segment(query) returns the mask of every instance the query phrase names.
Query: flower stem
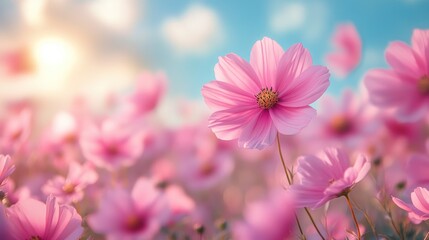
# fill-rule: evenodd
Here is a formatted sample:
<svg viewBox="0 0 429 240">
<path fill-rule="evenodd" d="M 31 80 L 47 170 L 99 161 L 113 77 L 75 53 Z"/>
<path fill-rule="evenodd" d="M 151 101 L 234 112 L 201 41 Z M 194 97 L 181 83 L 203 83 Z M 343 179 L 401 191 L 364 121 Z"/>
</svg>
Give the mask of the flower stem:
<svg viewBox="0 0 429 240">
<path fill-rule="evenodd" d="M 292 180 L 289 174 L 289 172 L 284 161 L 284 160 L 281 148 L 279 136 L 279 134 L 278 132 L 276 137 L 278 149 L 279 154 L 282 164 L 283 168 L 287 178 L 289 185 L 292 185 Z"/>
<path fill-rule="evenodd" d="M 318 228 L 312 216 L 307 207 L 304 208 L 311 221 L 317 232 L 321 238 L 322 240 L 326 240 L 325 239 Z"/>
<path fill-rule="evenodd" d="M 356 218 L 354 210 L 349 197 L 348 194 L 346 194 L 344 195 L 346 199 L 352 215 L 353 219 L 355 223 L 358 235 L 358 239 L 361 240 L 361 234 L 358 222 Z"/>
<path fill-rule="evenodd" d="M 278 132 L 276 137 L 277 143 L 277 145 L 279 154 L 282 164 L 283 168 L 287 178 L 289 185 L 292 185 L 292 177 L 288 174 L 291 173 L 287 168 L 283 157 L 283 156 L 280 143 L 279 133 Z M 310 219 L 312 223 L 322 240 L 326 240 L 325 239 L 316 225 L 312 216 L 307 208 L 305 208 L 305 210 Z M 295 213 L 296 220 L 302 237 L 303 236 L 305 239 L 305 236 L 303 232 L 299 221 Z"/>
</svg>

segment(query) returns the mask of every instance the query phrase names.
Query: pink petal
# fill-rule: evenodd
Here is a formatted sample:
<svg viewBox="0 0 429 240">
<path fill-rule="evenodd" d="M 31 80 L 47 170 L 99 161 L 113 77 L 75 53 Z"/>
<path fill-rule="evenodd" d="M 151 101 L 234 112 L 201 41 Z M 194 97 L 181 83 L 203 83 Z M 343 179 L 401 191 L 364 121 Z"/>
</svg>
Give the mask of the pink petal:
<svg viewBox="0 0 429 240">
<path fill-rule="evenodd" d="M 318 66 L 312 66 L 307 68 L 304 72 L 297 77 L 291 86 L 284 91 L 279 93 L 280 102 L 282 105 L 290 107 L 301 107 L 306 106 L 312 103 L 322 96 L 323 93 L 325 92 L 329 85 L 329 77 L 330 75 L 326 67 Z"/>
<path fill-rule="evenodd" d="M 258 76 L 260 80 L 262 88 L 269 87 L 275 87 L 276 85 L 277 66 L 281 57 L 284 51 L 281 46 L 276 42 L 269 38 L 265 37 L 261 40 L 256 42 L 251 50 L 250 63 Z"/>
<path fill-rule="evenodd" d="M 250 64 L 236 54 L 231 53 L 224 57 L 219 57 L 219 61 L 216 65 L 214 69 L 216 80 L 226 82 L 254 95 L 258 93 L 262 89 L 258 78 L 254 70 Z"/>
<path fill-rule="evenodd" d="M 375 69 L 367 72 L 364 78 L 364 83 L 367 88 L 369 92 L 371 102 L 379 107 L 392 107 L 404 104 L 404 102 L 409 101 L 410 97 L 417 95 L 417 88 L 413 84 L 400 80 L 393 70 Z"/>
<path fill-rule="evenodd" d="M 338 51 L 327 55 L 326 59 L 330 67 L 335 73 L 341 77 L 344 77 L 358 65 L 361 57 L 362 45 L 360 37 L 354 25 L 352 24 L 340 24 L 337 28 L 334 34 L 332 41 L 336 48 L 338 48 Z"/>
<path fill-rule="evenodd" d="M 262 149 L 266 147 L 271 146 L 274 142 L 276 135 L 277 131 L 271 120 L 270 115 L 267 111 L 261 111 L 259 115 L 252 116 L 252 118 L 243 129 L 240 137 L 238 143 L 241 147 L 246 148 L 252 148 Z"/>
<path fill-rule="evenodd" d="M 297 77 L 312 65 L 312 59 L 310 54 L 308 50 L 303 47 L 301 43 L 299 43 L 292 46 L 285 52 L 281 58 L 278 66 L 277 75 L 277 82 L 276 87 L 277 91 L 282 92 L 291 87 L 294 86 L 294 82 Z"/>
<path fill-rule="evenodd" d="M 399 106 L 398 110 L 396 113 L 396 117 L 399 121 L 404 122 L 415 122 L 425 117 L 426 113 L 428 112 L 429 106 L 429 99 L 423 97 L 415 96 L 408 96 L 409 100 L 404 102 L 403 104 Z"/>
<path fill-rule="evenodd" d="M 231 140 L 239 138 L 244 127 L 251 119 L 255 119 L 261 113 L 261 109 L 257 107 L 248 109 L 241 107 L 236 107 L 227 110 L 219 111 L 213 113 L 209 118 L 209 123 L 208 127 L 212 130 L 219 139 L 226 140 Z"/>
<path fill-rule="evenodd" d="M 429 214 L 429 192 L 425 189 L 421 187 L 417 187 L 411 194 L 411 199 L 414 206 L 423 213 Z"/>
<path fill-rule="evenodd" d="M 418 79 L 425 75 L 425 71 L 419 67 L 415 57 L 414 58 L 414 53 L 412 49 L 408 45 L 404 43 L 399 41 L 394 42 L 390 43 L 386 50 L 385 56 L 386 60 L 393 69 L 399 74 L 401 78 L 408 80 L 406 81 L 414 82 Z"/>
<path fill-rule="evenodd" d="M 241 89 L 236 86 L 226 82 L 218 81 L 213 81 L 204 85 L 202 89 L 202 94 L 207 105 L 215 111 L 227 109 L 236 106 L 250 105 L 254 104 L 256 106 L 257 104 L 255 96 L 252 92 L 246 92 L 245 90 Z"/>
<path fill-rule="evenodd" d="M 306 106 L 308 107 L 293 108 L 287 107 L 277 104 L 275 107 L 269 110 L 270 115 L 273 122 L 278 131 L 283 134 L 287 135 L 291 135 L 296 134 L 309 124 L 309 122 L 316 116 L 316 111 L 312 107 Z"/>
<path fill-rule="evenodd" d="M 355 183 L 359 182 L 366 176 L 369 171 L 371 167 L 371 164 L 363 154 L 359 154 L 355 163 L 353 167 L 357 172 L 358 174 L 355 180 L 354 179 Z"/>
<path fill-rule="evenodd" d="M 422 70 L 427 74 L 429 75 L 429 30 L 424 30 L 416 29 L 413 31 L 412 38 L 412 47 L 415 52 L 415 56 L 417 63 Z"/>
<path fill-rule="evenodd" d="M 412 212 L 413 211 L 411 206 L 400 199 L 392 196 L 392 201 L 400 208 L 408 212 Z"/>
</svg>

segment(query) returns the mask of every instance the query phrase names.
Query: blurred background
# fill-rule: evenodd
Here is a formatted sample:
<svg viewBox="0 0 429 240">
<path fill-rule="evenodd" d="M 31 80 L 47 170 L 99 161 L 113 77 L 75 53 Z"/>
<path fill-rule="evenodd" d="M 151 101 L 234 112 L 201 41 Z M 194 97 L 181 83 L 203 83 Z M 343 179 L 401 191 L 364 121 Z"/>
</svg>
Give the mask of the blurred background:
<svg viewBox="0 0 429 240">
<path fill-rule="evenodd" d="M 169 0 L 0 0 L 0 99 L 2 103 L 27 100 L 55 111 L 68 106 L 83 98 L 96 110 L 119 94 L 130 92 L 141 71 L 164 72 L 168 79 L 166 99 L 186 99 L 202 101 L 200 90 L 203 84 L 214 79 L 213 69 L 218 57 L 233 51 L 248 60 L 251 48 L 255 41 L 267 36 L 279 42 L 285 49 L 294 43 L 301 42 L 310 50 L 315 64 L 325 64 L 324 57 L 332 49 L 331 38 L 337 24 L 351 22 L 356 26 L 363 43 L 362 62 L 345 80 L 333 77 L 328 93 L 337 95 L 346 87 L 357 88 L 364 73 L 369 68 L 386 66 L 384 59 L 384 50 L 389 41 L 396 39 L 409 42 L 413 28 L 429 28 L 427 12 L 429 1 L 419 0 L 337 1 L 301 1 L 259 0 L 255 1 L 239 0 L 233 1 Z"/>
</svg>

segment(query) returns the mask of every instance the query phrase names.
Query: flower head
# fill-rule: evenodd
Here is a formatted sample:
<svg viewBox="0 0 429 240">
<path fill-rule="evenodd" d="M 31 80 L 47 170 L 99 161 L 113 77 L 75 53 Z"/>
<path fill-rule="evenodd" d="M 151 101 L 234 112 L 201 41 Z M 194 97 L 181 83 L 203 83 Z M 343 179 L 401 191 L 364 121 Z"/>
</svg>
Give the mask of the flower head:
<svg viewBox="0 0 429 240">
<path fill-rule="evenodd" d="M 244 211 L 244 220 L 233 223 L 233 237 L 240 240 L 244 239 L 248 240 L 259 239 L 270 239 L 274 240 L 287 239 L 294 239 L 295 215 L 294 200 L 290 192 L 279 192 L 275 191 L 266 199 L 254 202 L 253 202 L 246 207 Z"/>
<path fill-rule="evenodd" d="M 429 219 L 429 190 L 425 188 L 419 187 L 418 187 L 414 189 L 414 190 L 411 194 L 411 204 L 407 203 L 400 199 L 395 197 L 392 197 L 393 202 L 399 207 L 404 210 L 408 212 L 408 216 L 411 221 L 416 224 L 418 224 L 421 222 Z"/>
<path fill-rule="evenodd" d="M 131 194 L 123 189 L 116 189 L 108 191 L 101 200 L 99 210 L 88 218 L 89 225 L 95 232 L 107 235 L 107 239 L 151 239 L 160 230 L 161 224 L 165 223 L 168 219 L 168 207 L 166 198 L 152 182 L 144 178 L 140 178 L 135 184 Z"/>
<path fill-rule="evenodd" d="M 99 167 L 103 167 L 109 170 L 114 170 L 120 167 L 133 165 L 141 154 L 143 147 L 141 136 L 137 134 L 128 126 L 124 126 L 112 120 L 105 120 L 100 127 L 90 127 L 83 131 L 80 141 L 83 153 L 87 160 L 93 163 Z"/>
<path fill-rule="evenodd" d="M 327 148 L 318 156 L 309 155 L 298 158 L 298 163 L 297 174 L 300 180 L 299 184 L 292 187 L 293 191 L 297 196 L 297 207 L 306 207 L 317 208 L 321 206 L 332 199 L 348 194 L 354 186 L 364 178 L 370 169 L 370 162 L 362 155 L 358 156 L 353 166 L 350 166 L 350 162 L 348 157 L 344 152 L 339 149 L 333 148 Z"/>
<path fill-rule="evenodd" d="M 81 200 L 84 196 L 84 191 L 87 186 L 96 182 L 98 178 L 97 173 L 88 165 L 82 166 L 76 162 L 72 162 L 69 167 L 68 176 L 65 178 L 61 176 L 57 176 L 52 180 L 50 180 L 44 185 L 43 190 L 46 194 L 53 194 L 62 203 L 66 203 L 77 202 Z"/>
<path fill-rule="evenodd" d="M 79 238 L 83 231 L 81 224 L 83 219 L 81 217 L 74 208 L 68 205 L 59 205 L 56 200 L 55 197 L 49 196 L 45 204 L 37 200 L 30 198 L 25 199 L 20 201 L 6 210 L 8 214 L 9 227 L 14 240 L 15 239 L 38 239 L 61 240 L 74 240 Z"/>
<path fill-rule="evenodd" d="M 340 77 L 346 77 L 352 70 L 356 68 L 360 61 L 362 52 L 362 43 L 358 32 L 355 27 L 352 23 L 345 23 L 337 26 L 336 30 L 332 38 L 332 42 L 335 47 L 338 48 L 338 51 L 331 53 L 326 56 L 326 60 L 330 68 L 334 73 Z"/>
<path fill-rule="evenodd" d="M 218 63 L 215 67 L 215 80 L 203 86 L 202 93 L 207 104 L 214 112 L 209 118 L 209 126 L 219 139 L 226 140 L 238 139 L 240 147 L 261 149 L 273 144 L 277 132 L 288 135 L 292 135 L 297 133 L 308 124 L 317 112 L 309 105 L 318 99 L 325 91 L 329 84 L 329 73 L 326 67 L 314 66 L 309 52 L 300 44 L 295 44 L 285 52 L 275 41 L 266 38 L 256 42 L 252 49 L 249 63 L 237 55 L 232 53 L 220 58 Z"/>
<path fill-rule="evenodd" d="M 397 119 L 406 122 L 415 122 L 423 118 L 429 109 L 429 30 L 422 30 L 416 29 L 413 33 L 411 46 L 399 41 L 392 42 L 387 48 L 385 54 L 386 60 L 392 69 L 375 69 L 368 72 L 365 77 L 364 82 L 369 91 L 371 102 L 380 108 L 386 108 L 395 109 Z"/>
</svg>

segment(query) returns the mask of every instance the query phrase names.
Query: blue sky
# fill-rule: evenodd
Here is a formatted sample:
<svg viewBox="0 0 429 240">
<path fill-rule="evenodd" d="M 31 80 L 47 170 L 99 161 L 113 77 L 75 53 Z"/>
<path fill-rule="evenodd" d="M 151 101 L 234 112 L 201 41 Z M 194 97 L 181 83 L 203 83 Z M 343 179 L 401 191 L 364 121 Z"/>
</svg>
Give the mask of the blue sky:
<svg viewBox="0 0 429 240">
<path fill-rule="evenodd" d="M 409 43 L 413 28 L 429 28 L 429 19 L 427 13 L 429 6 L 429 1 L 384 0 L 348 1 L 278 1 L 274 0 L 266 1 L 180 1 L 158 0 L 145 3 L 145 24 L 140 27 L 149 31 L 155 32 L 140 49 L 142 53 L 146 52 L 151 62 L 146 62 L 151 68 L 164 70 L 170 78 L 170 93 L 174 95 L 184 95 L 194 98 L 200 98 L 200 89 L 202 85 L 214 78 L 213 68 L 217 61 L 217 57 L 232 52 L 236 53 L 248 60 L 251 48 L 254 42 L 265 36 L 270 37 L 277 41 L 285 48 L 300 41 L 310 50 L 315 64 L 324 64 L 324 55 L 331 50 L 330 39 L 336 25 L 345 22 L 353 22 L 361 36 L 363 43 L 363 58 L 360 65 L 348 78 L 341 80 L 331 77 L 332 83 L 328 91 L 332 94 L 336 95 L 345 87 L 355 88 L 367 69 L 377 67 L 386 67 L 384 59 L 384 49 L 390 41 L 401 40 Z M 166 38 L 162 30 L 168 18 L 179 21 L 185 17 L 187 11 L 194 6 L 198 6 L 209 9 L 217 16 L 218 24 L 221 30 L 222 40 L 215 42 L 207 41 L 208 49 L 202 52 L 194 52 L 190 49 L 182 50 L 176 48 Z"/>
</svg>

